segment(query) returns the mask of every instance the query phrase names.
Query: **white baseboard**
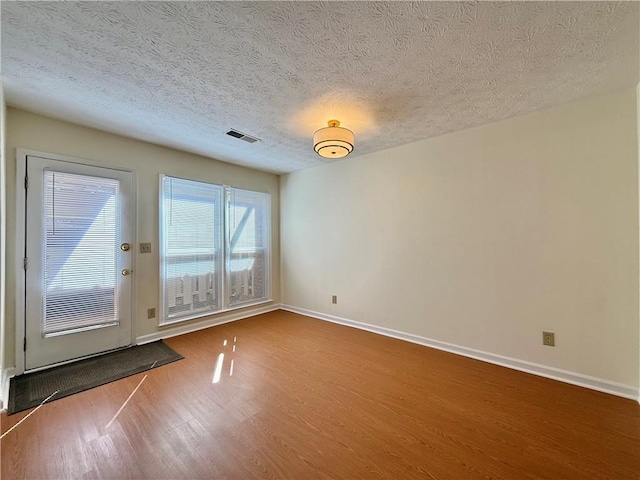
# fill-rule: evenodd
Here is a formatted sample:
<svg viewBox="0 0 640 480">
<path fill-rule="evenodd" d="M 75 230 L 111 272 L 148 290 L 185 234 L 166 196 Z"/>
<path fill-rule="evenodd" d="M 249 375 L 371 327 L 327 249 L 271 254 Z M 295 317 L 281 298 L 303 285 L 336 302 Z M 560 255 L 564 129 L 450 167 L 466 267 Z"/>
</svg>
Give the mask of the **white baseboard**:
<svg viewBox="0 0 640 480">
<path fill-rule="evenodd" d="M 0 411 L 5 411 L 8 406 L 9 392 L 10 380 L 15 374 L 15 370 L 13 367 L 11 368 L 4 369 L 1 373 L 2 376 L 1 379 L 2 390 L 0 392 Z"/>
<path fill-rule="evenodd" d="M 137 337 L 136 344 L 140 345 L 163 339 L 185 334 L 193 332 L 214 326 L 223 324 L 262 314 L 281 309 L 280 304 L 274 304 L 243 310 L 236 311 L 228 314 L 211 317 L 198 321 L 186 322 L 183 324 L 168 326 L 157 332 Z"/>
<path fill-rule="evenodd" d="M 471 358 L 552 379 L 634 400 L 640 402 L 640 389 L 636 387 L 578 373 L 490 353 L 398 331 L 384 327 L 364 323 L 292 306 L 281 304 L 280 308 L 287 311 L 375 333 Z"/>
</svg>

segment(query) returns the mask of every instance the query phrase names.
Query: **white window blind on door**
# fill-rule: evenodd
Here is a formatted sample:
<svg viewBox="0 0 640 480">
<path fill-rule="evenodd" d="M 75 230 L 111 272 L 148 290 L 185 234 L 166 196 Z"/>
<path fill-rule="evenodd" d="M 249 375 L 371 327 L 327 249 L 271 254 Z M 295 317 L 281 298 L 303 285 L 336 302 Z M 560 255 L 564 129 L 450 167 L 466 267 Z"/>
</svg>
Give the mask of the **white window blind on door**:
<svg viewBox="0 0 640 480">
<path fill-rule="evenodd" d="M 44 255 L 43 336 L 51 336 L 118 324 L 118 269 L 119 227 L 118 206 L 119 180 L 44 170 L 44 222 L 45 240 L 43 245 Z"/>
<path fill-rule="evenodd" d="M 223 219 L 222 200 L 223 190 L 221 186 L 170 177 L 161 176 L 161 264 L 163 313 L 161 323 L 167 323 L 218 310 L 222 307 L 221 296 L 221 276 L 223 267 L 222 246 Z"/>
<path fill-rule="evenodd" d="M 228 245 L 227 266 L 229 290 L 228 295 L 229 306 L 233 306 L 267 299 L 269 295 L 268 287 L 270 198 L 269 194 L 233 188 L 229 188 L 228 200 Z"/>
</svg>

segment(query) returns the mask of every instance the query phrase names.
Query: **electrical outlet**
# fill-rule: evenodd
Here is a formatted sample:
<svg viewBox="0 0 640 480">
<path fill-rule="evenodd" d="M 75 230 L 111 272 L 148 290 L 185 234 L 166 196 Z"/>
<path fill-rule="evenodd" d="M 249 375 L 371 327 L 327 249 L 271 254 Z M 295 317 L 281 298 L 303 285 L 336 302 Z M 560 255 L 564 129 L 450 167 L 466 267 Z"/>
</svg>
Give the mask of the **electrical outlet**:
<svg viewBox="0 0 640 480">
<path fill-rule="evenodd" d="M 148 319 L 151 319 L 156 317 L 156 309 L 154 308 L 149 308 L 147 312 L 148 312 Z"/>
<path fill-rule="evenodd" d="M 555 346 L 555 336 L 554 332 L 544 332 L 544 330 L 542 334 L 543 336 L 543 345 L 550 346 Z"/>
<path fill-rule="evenodd" d="M 337 304 L 337 295 L 332 295 L 332 302 L 333 304 Z"/>
<path fill-rule="evenodd" d="M 140 253 L 151 253 L 151 243 L 140 243 L 139 249 L 140 251 Z"/>
</svg>

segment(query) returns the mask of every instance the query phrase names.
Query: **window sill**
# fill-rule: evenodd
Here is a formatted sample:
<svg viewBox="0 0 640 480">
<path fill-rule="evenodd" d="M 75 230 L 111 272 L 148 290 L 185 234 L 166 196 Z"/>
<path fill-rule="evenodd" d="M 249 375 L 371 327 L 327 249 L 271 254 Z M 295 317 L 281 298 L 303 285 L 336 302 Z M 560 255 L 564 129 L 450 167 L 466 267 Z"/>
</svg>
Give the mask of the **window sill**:
<svg viewBox="0 0 640 480">
<path fill-rule="evenodd" d="M 245 303 L 229 308 L 219 310 L 212 312 L 201 312 L 188 316 L 159 322 L 158 327 L 164 327 L 171 326 L 182 323 L 206 317 L 214 317 L 226 314 L 240 310 L 257 306 L 273 303 L 273 299 L 255 301 L 257 302 Z"/>
</svg>

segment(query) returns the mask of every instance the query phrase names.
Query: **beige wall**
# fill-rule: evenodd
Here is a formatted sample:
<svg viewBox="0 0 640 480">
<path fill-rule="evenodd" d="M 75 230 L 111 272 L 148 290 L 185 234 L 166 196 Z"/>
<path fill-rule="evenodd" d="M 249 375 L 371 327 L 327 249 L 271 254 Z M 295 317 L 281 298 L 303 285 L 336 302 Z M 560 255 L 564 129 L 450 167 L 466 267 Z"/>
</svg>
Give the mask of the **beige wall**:
<svg viewBox="0 0 640 480">
<path fill-rule="evenodd" d="M 290 174 L 281 178 L 281 218 L 283 303 L 293 306 L 518 359 L 635 386 L 639 381 L 638 272 L 638 161 L 636 89 L 630 89 L 544 111 Z M 541 346 L 541 331 L 555 331 L 556 348 Z M 338 305 L 331 305 L 331 294 L 338 294 Z"/>
<path fill-rule="evenodd" d="M 158 197 L 159 173 L 167 174 L 270 193 L 272 200 L 272 297 L 276 303 L 280 301 L 279 248 L 279 176 L 229 164 L 190 154 L 118 136 L 41 116 L 9 107 L 7 119 L 7 208 L 8 212 L 7 303 L 6 360 L 8 365 L 14 365 L 15 309 L 15 262 L 13 256 L 15 242 L 11 232 L 15 232 L 16 164 L 16 148 L 20 147 L 79 158 L 115 166 L 122 166 L 135 170 L 137 178 L 137 236 L 139 242 L 152 242 L 152 254 L 138 254 L 136 281 L 137 301 L 134 311 L 134 325 L 137 337 L 158 332 L 157 319 L 147 320 L 147 308 L 158 307 L 159 298 L 158 219 Z"/>
</svg>

